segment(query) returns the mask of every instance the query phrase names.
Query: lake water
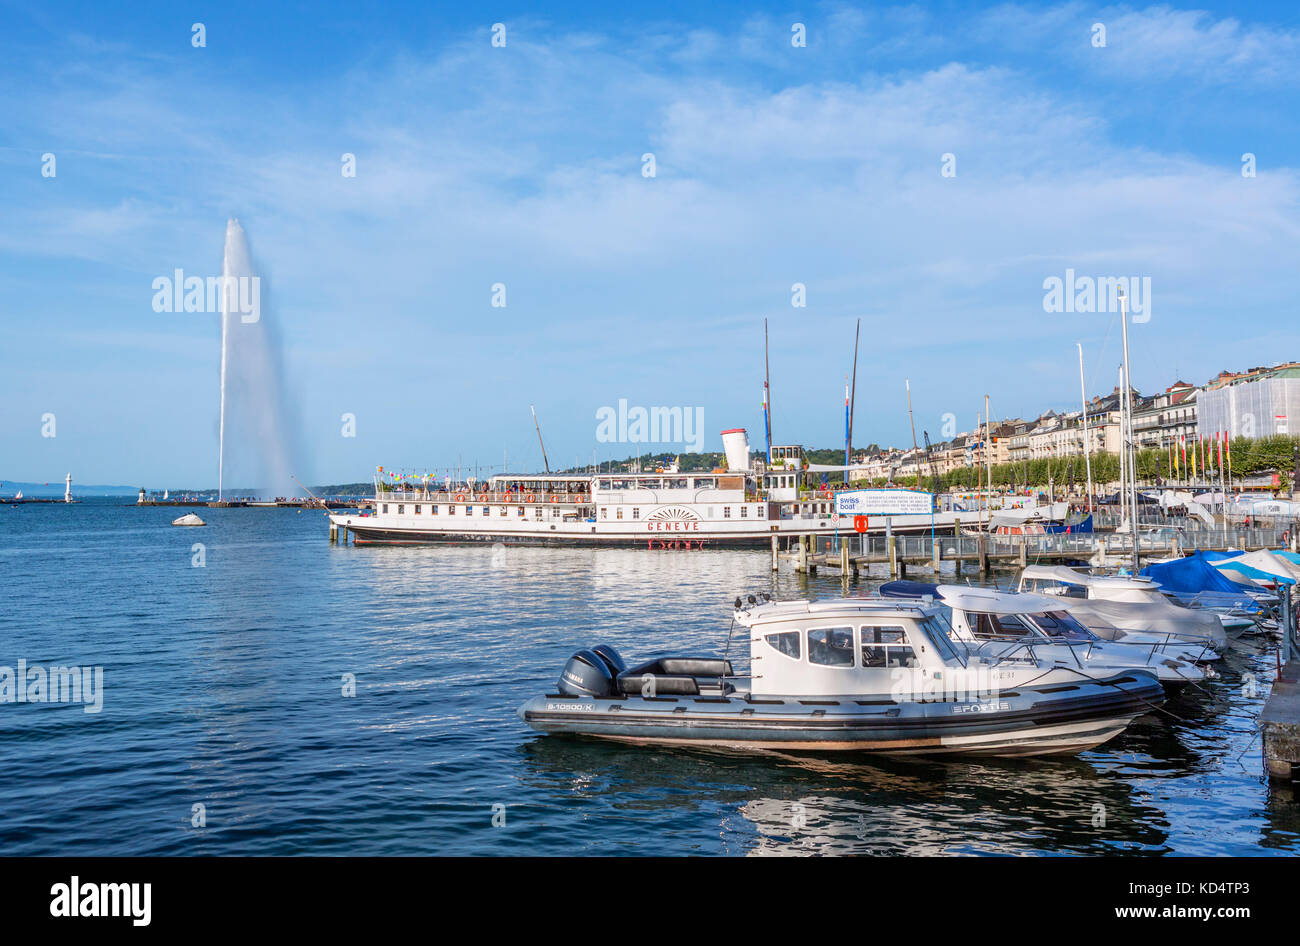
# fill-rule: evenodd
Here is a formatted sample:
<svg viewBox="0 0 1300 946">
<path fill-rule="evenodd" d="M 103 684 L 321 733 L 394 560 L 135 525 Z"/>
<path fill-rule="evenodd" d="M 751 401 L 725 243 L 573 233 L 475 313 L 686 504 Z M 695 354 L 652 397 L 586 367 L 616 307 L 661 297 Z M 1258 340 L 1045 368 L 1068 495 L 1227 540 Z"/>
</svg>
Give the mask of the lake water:
<svg viewBox="0 0 1300 946">
<path fill-rule="evenodd" d="M 781 598 L 839 596 L 840 578 L 772 577 L 765 552 L 331 547 L 321 511 L 199 508 L 207 528 L 171 528 L 169 521 L 186 510 L 135 507 L 127 499 L 0 509 L 1 664 L 102 666 L 104 703 L 97 714 L 71 704 L 0 703 L 0 854 L 144 855 L 217 854 L 514 854 L 1009 853 L 1276 854 L 1300 852 L 1300 805 L 1264 780 L 1256 719 L 1275 670 L 1264 644 L 1234 649 L 1220 667 L 1223 677 L 1166 705 L 1179 718 L 1149 714 L 1098 750 L 1063 760 L 927 761 L 778 753 L 762 756 L 610 745 L 536 734 L 516 718 L 518 704 L 552 685 L 565 659 L 577 648 L 609 641 L 631 660 L 660 650 L 718 650 L 725 645 L 733 596 L 763 589 Z M 355 696 L 343 695 L 347 674 L 355 675 Z"/>
</svg>

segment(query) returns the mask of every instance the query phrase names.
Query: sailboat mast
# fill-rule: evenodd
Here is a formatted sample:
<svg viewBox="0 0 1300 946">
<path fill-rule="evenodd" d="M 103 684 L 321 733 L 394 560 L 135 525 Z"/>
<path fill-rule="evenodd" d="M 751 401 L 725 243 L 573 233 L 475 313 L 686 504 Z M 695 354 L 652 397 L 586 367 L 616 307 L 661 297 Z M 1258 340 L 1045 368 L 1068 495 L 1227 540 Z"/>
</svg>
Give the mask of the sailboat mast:
<svg viewBox="0 0 1300 946">
<path fill-rule="evenodd" d="M 764 326 L 765 371 L 764 392 L 764 416 L 767 462 L 770 467 L 772 457 L 771 448 L 772 443 L 771 432 L 770 387 L 770 367 L 768 337 L 768 322 L 765 318 Z"/>
<path fill-rule="evenodd" d="M 913 445 L 913 450 L 917 450 L 917 444 L 915 436 L 915 430 L 911 398 L 910 393 L 910 379 L 905 379 L 905 384 L 907 393 L 907 397 L 909 417 L 909 422 L 911 429 L 911 434 Z"/>
<path fill-rule="evenodd" d="M 856 398 L 856 373 L 858 358 L 861 319 L 858 319 L 855 331 L 855 341 L 852 379 L 850 393 L 850 404 L 848 430 L 848 439 L 850 451 L 851 447 Z M 848 472 L 846 469 L 845 478 L 846 485 L 848 481 Z"/>
<path fill-rule="evenodd" d="M 1087 481 L 1088 507 L 1089 516 L 1093 513 L 1092 483 L 1090 457 L 1090 442 L 1088 434 L 1086 387 L 1084 377 L 1084 371 L 1083 354 L 1081 342 L 1077 343 L 1079 361 L 1083 434 L 1083 448 L 1085 459 Z"/>
</svg>

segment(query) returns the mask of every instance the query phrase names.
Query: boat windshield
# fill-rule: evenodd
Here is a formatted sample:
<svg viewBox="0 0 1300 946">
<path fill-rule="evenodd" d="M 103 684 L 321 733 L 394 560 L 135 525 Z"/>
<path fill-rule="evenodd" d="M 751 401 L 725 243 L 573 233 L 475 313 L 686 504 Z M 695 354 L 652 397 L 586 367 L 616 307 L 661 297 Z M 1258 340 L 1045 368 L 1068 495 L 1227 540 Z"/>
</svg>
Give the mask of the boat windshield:
<svg viewBox="0 0 1300 946">
<path fill-rule="evenodd" d="M 964 660 L 952 642 L 951 636 L 952 630 L 948 620 L 941 613 L 935 613 L 925 618 L 919 625 L 936 650 L 945 661 L 949 659 L 956 659 L 964 665 Z"/>
<path fill-rule="evenodd" d="M 1031 615 L 1030 619 L 1046 634 L 1053 639 L 1072 641 L 1090 641 L 1096 639 L 1095 635 L 1078 621 L 1065 612 L 1060 611 Z"/>
</svg>

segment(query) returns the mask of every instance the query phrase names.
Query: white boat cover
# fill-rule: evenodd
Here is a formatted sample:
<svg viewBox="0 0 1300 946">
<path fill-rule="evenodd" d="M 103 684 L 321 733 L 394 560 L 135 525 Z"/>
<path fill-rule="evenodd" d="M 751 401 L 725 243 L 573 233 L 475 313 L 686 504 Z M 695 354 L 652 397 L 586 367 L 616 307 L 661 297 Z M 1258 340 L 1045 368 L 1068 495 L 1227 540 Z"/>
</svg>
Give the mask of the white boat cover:
<svg viewBox="0 0 1300 946">
<path fill-rule="evenodd" d="M 1227 643 L 1227 635 L 1216 612 L 1180 607 L 1163 599 L 1146 602 L 1096 600 L 1062 599 L 1068 612 L 1089 627 L 1107 626 L 1129 631 L 1169 634 L 1210 641 L 1218 647 Z"/>
<path fill-rule="evenodd" d="M 1300 581 L 1300 566 L 1266 549 L 1242 554 L 1227 559 L 1213 560 L 1209 563 L 1222 571 L 1231 572 L 1235 575 L 1233 579 L 1247 585 L 1254 584 L 1253 579 L 1246 572 L 1233 572 L 1232 567 L 1234 563 L 1244 565 L 1271 575 Z"/>
</svg>

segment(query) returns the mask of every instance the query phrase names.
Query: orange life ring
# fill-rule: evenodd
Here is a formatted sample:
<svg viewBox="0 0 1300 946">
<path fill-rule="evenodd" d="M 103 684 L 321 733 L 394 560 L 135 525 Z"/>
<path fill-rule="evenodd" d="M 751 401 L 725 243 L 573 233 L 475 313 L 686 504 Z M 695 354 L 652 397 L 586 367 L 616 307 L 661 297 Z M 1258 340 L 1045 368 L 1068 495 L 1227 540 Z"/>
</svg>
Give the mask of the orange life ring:
<svg viewBox="0 0 1300 946">
<path fill-rule="evenodd" d="M 534 503 L 536 500 L 536 496 L 533 494 L 528 494 L 525 498 L 525 503 Z"/>
<path fill-rule="evenodd" d="M 455 499 L 458 502 L 463 502 L 466 498 L 465 494 L 456 494 Z"/>
<path fill-rule="evenodd" d="M 478 497 L 478 501 L 482 502 L 486 502 L 489 498 L 489 494 L 485 493 L 481 493 Z"/>
<path fill-rule="evenodd" d="M 549 500 L 552 503 L 558 503 L 559 499 L 558 495 L 552 494 Z"/>
</svg>

